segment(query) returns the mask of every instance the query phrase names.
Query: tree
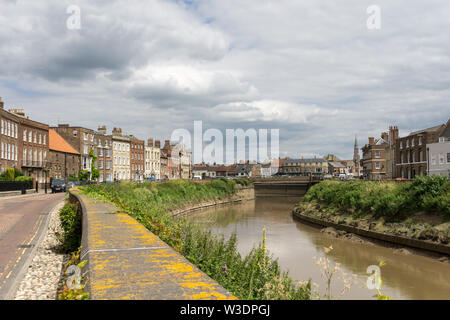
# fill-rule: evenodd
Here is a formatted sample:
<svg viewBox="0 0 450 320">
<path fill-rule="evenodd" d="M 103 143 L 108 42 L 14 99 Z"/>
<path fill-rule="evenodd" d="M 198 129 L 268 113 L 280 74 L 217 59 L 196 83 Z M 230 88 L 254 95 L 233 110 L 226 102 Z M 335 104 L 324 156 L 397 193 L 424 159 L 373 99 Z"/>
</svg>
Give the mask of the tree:
<svg viewBox="0 0 450 320">
<path fill-rule="evenodd" d="M 97 159 L 96 155 L 95 154 L 93 149 L 92 148 L 89 154 L 89 155 L 91 159 L 91 180 L 95 180 L 99 178 L 100 174 L 99 170 L 95 168 L 95 163 Z"/>
</svg>

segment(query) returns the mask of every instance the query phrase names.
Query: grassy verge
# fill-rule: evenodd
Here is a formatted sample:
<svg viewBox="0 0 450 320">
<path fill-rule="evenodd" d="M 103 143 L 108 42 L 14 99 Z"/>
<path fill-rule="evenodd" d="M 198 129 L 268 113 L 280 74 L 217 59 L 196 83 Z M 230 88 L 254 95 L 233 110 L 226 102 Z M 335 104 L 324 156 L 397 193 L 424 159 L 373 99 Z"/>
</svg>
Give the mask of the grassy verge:
<svg viewBox="0 0 450 320">
<path fill-rule="evenodd" d="M 310 188 L 305 196 L 294 210 L 338 223 L 343 223 L 367 229 L 391 233 L 424 240 L 429 240 L 447 244 L 449 240 L 450 230 L 450 182 L 445 177 L 434 176 L 418 177 L 412 181 L 403 183 L 362 181 L 324 181 Z"/>
<path fill-rule="evenodd" d="M 160 184 L 152 183 L 128 183 L 83 186 L 83 192 L 91 196 L 109 201 L 128 213 L 208 275 L 237 297 L 241 299 L 309 299 L 311 290 L 309 281 L 300 286 L 280 269 L 277 261 L 272 258 L 265 248 L 265 239 L 246 256 L 241 256 L 236 247 L 237 238 L 234 234 L 228 240 L 203 230 L 183 218 L 171 217 L 168 212 L 173 209 L 208 200 L 221 199 L 232 196 L 235 192 L 236 182 L 246 186 L 247 181 L 221 179 L 215 180 L 210 183 L 196 183 L 185 181 L 172 181 Z"/>
</svg>

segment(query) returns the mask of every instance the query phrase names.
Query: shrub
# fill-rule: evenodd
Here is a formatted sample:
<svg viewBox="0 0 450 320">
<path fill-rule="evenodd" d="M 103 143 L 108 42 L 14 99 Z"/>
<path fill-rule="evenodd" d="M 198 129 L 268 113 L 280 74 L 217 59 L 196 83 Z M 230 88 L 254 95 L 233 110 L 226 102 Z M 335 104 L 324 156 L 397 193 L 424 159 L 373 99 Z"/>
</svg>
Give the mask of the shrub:
<svg viewBox="0 0 450 320">
<path fill-rule="evenodd" d="M 26 176 L 20 176 L 16 178 L 15 181 L 32 181 L 33 179 L 32 177 Z"/>
<path fill-rule="evenodd" d="M 439 212 L 450 216 L 450 183 L 445 177 L 435 176 L 427 176 L 425 177 L 416 177 L 412 182 L 402 183 L 363 181 L 346 181 L 342 182 L 334 181 L 324 181 L 311 187 L 302 201 L 308 202 L 314 200 L 321 202 L 333 207 L 343 210 L 352 209 L 361 212 L 372 213 L 379 216 L 385 216 L 393 218 L 409 212 L 423 210 L 427 212 Z"/>
<path fill-rule="evenodd" d="M 60 219 L 60 223 L 63 230 L 63 234 L 56 234 L 61 244 L 62 250 L 67 253 L 75 251 L 80 246 L 81 240 L 81 217 L 78 211 L 78 207 L 74 204 L 66 203 L 63 208 L 61 208 L 59 215 Z"/>
</svg>

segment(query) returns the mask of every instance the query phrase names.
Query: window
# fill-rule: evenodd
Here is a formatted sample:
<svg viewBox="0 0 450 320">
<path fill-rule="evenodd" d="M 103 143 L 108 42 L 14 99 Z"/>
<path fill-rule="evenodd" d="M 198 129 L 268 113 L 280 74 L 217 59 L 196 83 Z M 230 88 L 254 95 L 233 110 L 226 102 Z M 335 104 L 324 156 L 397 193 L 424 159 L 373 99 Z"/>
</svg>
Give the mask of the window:
<svg viewBox="0 0 450 320">
<path fill-rule="evenodd" d="M 380 151 L 375 151 L 375 158 L 380 158 L 381 154 Z"/>
<path fill-rule="evenodd" d="M 42 144 L 42 137 L 40 133 L 39 132 L 38 143 L 41 144 Z"/>
<path fill-rule="evenodd" d="M 439 155 L 439 164 L 444 164 L 444 154 L 442 153 L 440 154 Z"/>
<path fill-rule="evenodd" d="M 4 125 L 4 120 L 1 120 L 1 134 L 4 134 L 4 129 L 5 123 Z"/>
<path fill-rule="evenodd" d="M 450 162 L 450 153 L 447 153 L 447 164 L 449 164 Z"/>
<path fill-rule="evenodd" d="M 43 138 L 43 144 L 46 145 L 46 136 L 44 133 Z"/>
<path fill-rule="evenodd" d="M 87 141 L 88 139 L 88 134 L 86 133 L 84 133 L 84 140 Z"/>
<path fill-rule="evenodd" d="M 23 141 L 26 142 L 27 140 L 27 131 L 25 128 L 23 131 Z"/>
<path fill-rule="evenodd" d="M 445 142 L 445 137 L 439 137 L 439 142 L 441 143 Z"/>
<path fill-rule="evenodd" d="M 376 162 L 375 164 L 375 168 L 378 169 L 380 169 L 380 162 Z"/>
<path fill-rule="evenodd" d="M 418 141 L 418 145 L 422 145 L 422 137 L 419 137 Z"/>
<path fill-rule="evenodd" d="M 437 156 L 433 155 L 431 157 L 431 163 L 432 165 L 436 165 L 436 157 Z"/>
<path fill-rule="evenodd" d="M 31 143 L 32 141 L 32 131 L 30 130 L 28 134 L 28 142 Z"/>
<path fill-rule="evenodd" d="M 408 149 L 409 145 L 409 140 L 406 140 L 406 146 Z"/>
<path fill-rule="evenodd" d="M 73 132 L 73 136 L 76 137 L 77 137 L 77 133 L 78 135 L 77 130 L 74 129 Z"/>
</svg>

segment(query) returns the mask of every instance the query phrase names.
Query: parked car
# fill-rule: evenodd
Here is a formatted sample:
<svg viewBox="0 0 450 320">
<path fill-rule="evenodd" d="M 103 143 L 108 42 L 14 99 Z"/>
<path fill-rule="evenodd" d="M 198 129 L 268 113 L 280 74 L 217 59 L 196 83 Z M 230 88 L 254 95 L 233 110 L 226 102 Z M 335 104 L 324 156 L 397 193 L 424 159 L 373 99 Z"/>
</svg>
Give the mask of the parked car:
<svg viewBox="0 0 450 320">
<path fill-rule="evenodd" d="M 66 189 L 69 190 L 71 188 L 76 186 L 76 183 L 73 181 L 69 181 L 66 186 Z"/>
<path fill-rule="evenodd" d="M 50 186 L 52 190 L 52 193 L 55 193 L 59 191 L 64 192 L 66 191 L 66 184 L 64 179 L 53 179 Z"/>
<path fill-rule="evenodd" d="M 329 174 L 325 174 L 323 177 L 324 180 L 327 180 L 332 179 L 332 175 Z"/>
</svg>

